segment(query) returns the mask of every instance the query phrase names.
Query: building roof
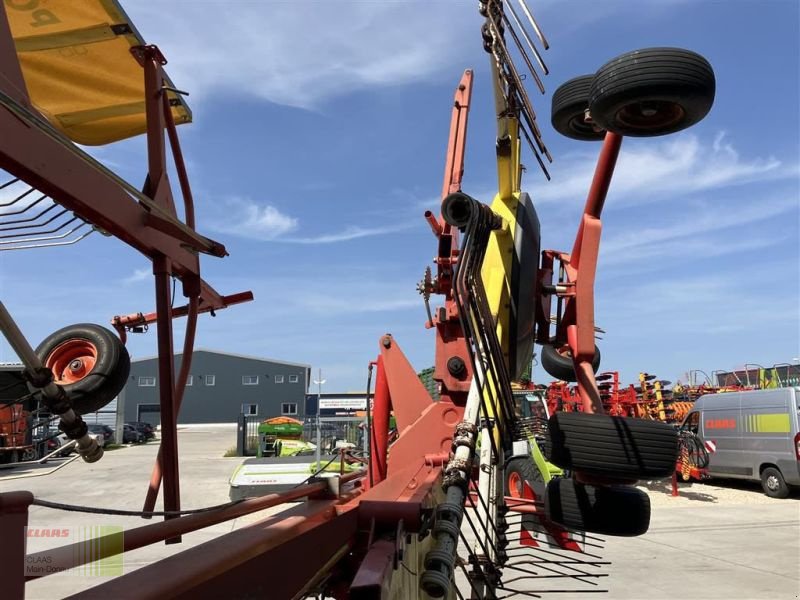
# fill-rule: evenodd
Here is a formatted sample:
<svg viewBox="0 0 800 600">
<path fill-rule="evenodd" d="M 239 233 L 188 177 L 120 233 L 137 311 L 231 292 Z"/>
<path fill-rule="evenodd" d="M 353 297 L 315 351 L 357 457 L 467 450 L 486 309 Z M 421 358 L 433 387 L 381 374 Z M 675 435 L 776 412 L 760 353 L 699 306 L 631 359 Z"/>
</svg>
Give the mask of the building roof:
<svg viewBox="0 0 800 600">
<path fill-rule="evenodd" d="M 203 348 L 194 348 L 194 354 L 201 352 L 240 358 L 262 362 L 268 362 L 310 369 L 312 365 L 301 363 L 290 362 L 284 360 L 261 357 L 228 352 Z M 130 362 L 135 363 L 157 359 L 159 356 L 153 355 L 134 359 Z M 183 352 L 176 352 L 175 357 L 182 356 Z"/>
</svg>

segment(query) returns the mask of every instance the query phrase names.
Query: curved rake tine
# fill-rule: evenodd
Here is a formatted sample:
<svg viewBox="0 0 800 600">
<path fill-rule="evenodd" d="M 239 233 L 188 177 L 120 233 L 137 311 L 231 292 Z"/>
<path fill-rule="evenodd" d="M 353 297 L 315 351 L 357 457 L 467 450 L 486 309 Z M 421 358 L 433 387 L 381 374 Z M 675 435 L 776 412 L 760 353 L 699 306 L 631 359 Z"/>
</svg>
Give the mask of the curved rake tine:
<svg viewBox="0 0 800 600">
<path fill-rule="evenodd" d="M 517 0 L 526 16 L 530 22 L 533 29 L 545 50 L 549 49 L 549 44 L 543 34 L 531 12 L 528 7 L 525 0 Z"/>
<path fill-rule="evenodd" d="M 59 205 L 53 203 L 51 206 L 45 209 L 35 216 L 24 219 L 11 220 L 7 221 L 0 221 L 0 224 L 5 225 L 12 225 L 32 222 L 38 219 Z M 43 196 L 38 199 L 19 211 L 2 215 L 1 217 L 25 214 L 29 210 L 45 199 L 48 196 Z M 15 229 L 12 227 L 3 227 L 3 231 Z"/>
<path fill-rule="evenodd" d="M 528 45 L 531 49 L 537 62 L 545 75 L 549 75 L 549 70 L 522 23 L 512 4 L 509 2 L 505 4 L 509 9 L 513 19 L 520 30 Z M 504 18 L 511 29 L 511 25 L 509 22 L 507 17 L 504 12 Z"/>
<path fill-rule="evenodd" d="M 8 212 L 0 213 L 0 218 L 1 218 L 23 214 L 41 202 L 49 196 L 43 195 L 36 200 L 29 204 L 23 208 L 12 212 Z M 4 224 L 14 223 L 14 220 L 9 222 Z M 17 201 L 15 199 L 14 203 Z M 10 206 L 10 204 L 5 206 Z"/>
<path fill-rule="evenodd" d="M 18 196 L 10 202 L 6 203 L 0 203 L 0 208 L 5 208 L 3 207 L 11 206 L 36 190 L 31 187 L 30 189 Z M 12 181 L 4 185 L 2 189 L 7 186 L 20 180 L 12 180 Z"/>
<path fill-rule="evenodd" d="M 2 184 L 0 184 L 0 190 L 4 189 L 20 181 L 18 178 L 12 178 L 12 179 Z"/>
<path fill-rule="evenodd" d="M 63 229 L 71 223 L 79 219 L 78 217 L 74 216 L 55 228 L 50 230 L 39 232 L 42 235 L 55 233 Z M 37 224 L 19 227 L 14 230 L 29 229 L 47 224 L 51 222 L 68 211 L 65 209 L 63 213 L 52 218 L 45 223 L 41 224 Z M 27 235 L 27 233 L 19 233 L 17 234 L 0 236 L 0 239 L 8 239 L 21 237 Z"/>
<path fill-rule="evenodd" d="M 69 246 L 77 243 L 85 238 L 95 230 L 91 229 L 74 239 L 69 241 L 39 244 L 31 244 L 4 248 L 0 248 L 0 251 L 5 251 L 53 247 Z M 1 243 L 22 243 L 23 240 L 16 240 L 12 242 L 0 242 Z M 82 225 L 72 230 L 64 235 L 68 235 L 83 226 Z M 28 238 L 30 239 L 23 241 L 37 241 L 37 239 Z M 65 236 L 53 236 L 53 238 L 60 238 Z M 50 238 L 37 238 L 40 239 L 52 239 Z"/>
<path fill-rule="evenodd" d="M 551 177 L 540 155 L 535 148 L 530 136 L 524 127 L 520 126 L 520 130 L 523 134 L 537 161 L 547 180 L 550 181 Z"/>
</svg>

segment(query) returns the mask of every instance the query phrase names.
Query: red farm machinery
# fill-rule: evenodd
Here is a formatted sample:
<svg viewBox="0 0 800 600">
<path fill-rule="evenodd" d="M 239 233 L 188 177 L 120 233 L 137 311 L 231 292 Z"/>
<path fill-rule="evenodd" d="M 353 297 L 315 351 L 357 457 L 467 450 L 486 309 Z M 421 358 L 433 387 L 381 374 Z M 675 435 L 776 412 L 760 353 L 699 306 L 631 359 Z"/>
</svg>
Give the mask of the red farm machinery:
<svg viewBox="0 0 800 600">
<path fill-rule="evenodd" d="M 30 393 L 42 399 L 89 463 L 102 457 L 80 416 L 114 397 L 128 373 L 125 333 L 157 324 L 162 440 L 140 517 L 164 516 L 164 520 L 127 530 L 118 545 L 99 538 L 91 556 L 66 545 L 47 554 L 79 565 L 162 541 L 178 543 L 182 534 L 290 502 L 286 510 L 77 594 L 75 598 L 403 598 L 477 598 L 536 597 L 549 592 L 597 590 L 604 561 L 595 553 L 603 535 L 634 536 L 647 532 L 650 515 L 649 497 L 632 485 L 639 479 L 670 476 L 678 455 L 677 433 L 672 426 L 606 408 L 607 385 L 598 383 L 599 352 L 595 345 L 594 282 L 601 236 L 601 214 L 624 136 L 661 136 L 692 126 L 711 109 L 715 75 L 707 61 L 691 51 L 655 47 L 618 56 L 590 75 L 569 80 L 553 93 L 551 121 L 556 131 L 577 140 L 601 142 L 598 161 L 571 251 L 541 249 L 540 225 L 531 197 L 522 190 L 524 143 L 549 180 L 546 165 L 551 159 L 515 57 L 521 57 L 538 91 L 544 93 L 542 51 L 549 45 L 525 1 L 480 0 L 482 43 L 488 55 L 496 118 L 497 194 L 488 205 L 461 190 L 473 72 L 465 71 L 454 97 L 440 213 L 425 213 L 437 246 L 435 275 L 428 270 L 419 288 L 425 298 L 442 297 L 425 324 L 435 335 L 438 401 L 433 400 L 390 333 L 379 338 L 367 468 L 323 479 L 314 477 L 289 492 L 241 500 L 199 511 L 181 511 L 176 419 L 189 370 L 198 315 L 252 299 L 250 292 L 223 297 L 200 277 L 200 256 L 225 257 L 225 247 L 197 232 L 191 192 L 175 125 L 192 120 L 184 95 L 165 75 L 166 60 L 156 46 L 146 45 L 116 1 L 87 0 L 79 11 L 71 0 L 6 2 L 0 17 L 0 165 L 23 198 L 41 195 L 69 222 L 55 235 L 48 230 L 3 228 L 3 244 L 14 249 L 75 242 L 96 230 L 117 237 L 152 261 L 157 310 L 113 319 L 118 334 L 90 324 L 57 331 L 34 350 L 2 304 L 1 330 L 23 362 Z M 6 598 L 24 598 L 26 560 L 24 531 L 30 505 L 42 502 L 27 491 L 0 494 L 0 558 Z M 575 384 L 575 411 L 554 413 L 549 419 L 520 413 L 513 389 L 530 367 L 535 342 L 541 345 L 542 366 L 553 376 Z M 103 144 L 140 134 L 147 135 L 147 177 L 141 191 L 90 157 L 75 144 Z M 172 318 L 187 317 L 183 357 L 176 374 L 173 361 Z M 167 144 L 175 163 L 183 204 L 180 219 L 167 176 Z M 172 277 L 180 281 L 187 305 L 173 307 Z M 164 511 L 154 511 L 162 479 Z M 92 83 L 102 74 L 110 83 L 102 89 Z M 65 56 L 89 56 L 79 67 Z M 389 422 L 394 417 L 398 435 L 390 440 Z"/>
</svg>

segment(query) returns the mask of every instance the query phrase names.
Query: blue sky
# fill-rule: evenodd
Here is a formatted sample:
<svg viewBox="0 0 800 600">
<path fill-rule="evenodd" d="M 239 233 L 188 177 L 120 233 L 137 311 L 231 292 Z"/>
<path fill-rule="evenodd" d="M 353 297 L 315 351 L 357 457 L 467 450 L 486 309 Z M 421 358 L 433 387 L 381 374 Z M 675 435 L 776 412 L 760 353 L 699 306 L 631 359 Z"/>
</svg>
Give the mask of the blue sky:
<svg viewBox="0 0 800 600">
<path fill-rule="evenodd" d="M 203 276 L 223 294 L 252 289 L 257 301 L 200 318 L 197 346 L 306 363 L 323 370 L 327 392 L 364 388 L 367 362 L 376 355 L 379 335 L 391 331 L 418 370 L 433 364 L 434 334 L 424 329 L 425 311 L 415 288 L 437 247 L 421 213 L 438 207 L 453 90 L 464 68 L 476 69 L 464 190 L 489 202 L 495 185 L 494 134 L 488 63 L 481 41 L 475 0 L 427 2 L 269 2 L 136 0 L 122 3 L 148 42 L 158 44 L 170 62 L 167 69 L 178 88 L 189 90 L 195 122 L 180 129 L 198 208 L 199 230 L 227 245 L 229 258 L 202 260 Z M 524 185 L 539 210 L 545 247 L 567 250 L 571 245 L 599 145 L 561 138 L 549 125 L 550 94 L 564 80 L 590 72 L 621 52 L 648 46 L 680 46 L 702 53 L 713 63 L 717 79 L 717 103 L 704 121 L 684 133 L 660 138 L 626 140 L 606 206 L 598 280 L 596 321 L 605 331 L 602 369 L 616 369 L 629 381 L 642 369 L 674 381 L 689 369 L 729 369 L 748 363 L 774 364 L 800 356 L 799 289 L 800 186 L 799 9 L 795 0 L 748 1 L 654 0 L 591 2 L 529 0 L 552 46 L 544 56 L 551 70 L 545 96 L 531 92 L 544 138 L 553 155 L 552 182 L 545 182 L 530 155 Z M 71 248 L 0 253 L 0 294 L 34 344 L 59 327 L 76 322 L 108 322 L 112 315 L 151 310 L 154 305 L 149 263 L 121 242 L 95 234 Z M 134 139 L 91 151 L 138 187 L 144 176 L 144 140 Z M 155 354 L 156 336 L 154 330 L 128 342 L 133 358 Z M 14 359 L 3 340 L 0 360 Z M 176 320 L 176 345 L 180 345 L 183 324 Z M 549 381 L 538 366 L 533 376 Z"/>
</svg>

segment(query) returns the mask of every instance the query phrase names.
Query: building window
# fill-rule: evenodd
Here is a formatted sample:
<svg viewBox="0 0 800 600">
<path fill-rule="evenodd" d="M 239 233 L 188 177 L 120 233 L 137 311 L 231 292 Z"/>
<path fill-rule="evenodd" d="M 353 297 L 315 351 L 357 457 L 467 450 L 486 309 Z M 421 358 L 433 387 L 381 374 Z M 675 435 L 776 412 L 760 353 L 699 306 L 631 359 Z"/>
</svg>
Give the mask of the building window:
<svg viewBox="0 0 800 600">
<path fill-rule="evenodd" d="M 259 379 L 257 375 L 244 375 L 246 376 L 242 376 L 242 385 L 258 385 L 258 381 Z"/>
<path fill-rule="evenodd" d="M 249 416 L 258 416 L 258 404 L 242 404 L 242 413 Z"/>
<path fill-rule="evenodd" d="M 297 415 L 297 403 L 282 403 L 282 415 Z"/>
<path fill-rule="evenodd" d="M 187 388 L 188 387 L 193 385 L 193 377 L 192 375 L 188 375 L 186 383 Z"/>
<path fill-rule="evenodd" d="M 208 386 L 215 386 L 215 375 L 206 375 L 205 378 L 205 385 Z"/>
<path fill-rule="evenodd" d="M 289 382 L 292 383 L 298 383 L 299 381 L 299 376 L 297 375 L 289 375 Z"/>
<path fill-rule="evenodd" d="M 153 376 L 140 376 L 138 379 L 138 386 L 145 387 L 156 387 L 156 378 Z"/>
<path fill-rule="evenodd" d="M 274 380 L 276 384 L 283 383 L 284 383 L 284 375 L 280 374 L 282 375 L 275 375 Z"/>
</svg>

